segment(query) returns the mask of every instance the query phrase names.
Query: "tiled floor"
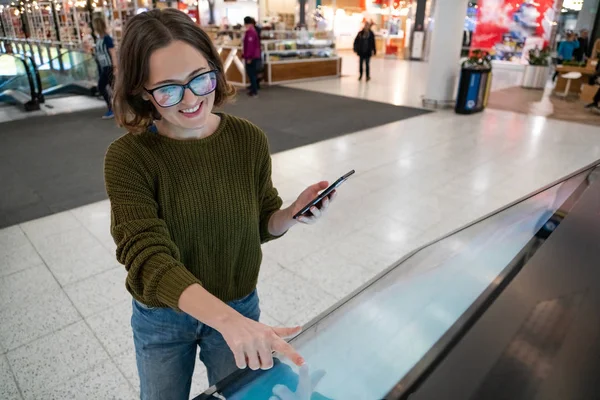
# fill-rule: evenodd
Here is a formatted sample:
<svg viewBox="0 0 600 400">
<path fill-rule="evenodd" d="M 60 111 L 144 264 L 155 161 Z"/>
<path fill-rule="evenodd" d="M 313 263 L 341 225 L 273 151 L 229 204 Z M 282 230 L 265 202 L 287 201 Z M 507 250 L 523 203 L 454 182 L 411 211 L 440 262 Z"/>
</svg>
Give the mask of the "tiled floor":
<svg viewBox="0 0 600 400">
<path fill-rule="evenodd" d="M 281 239 L 264 246 L 265 259 L 259 285 L 264 322 L 273 325 L 303 324 L 415 247 L 429 241 L 600 158 L 600 133 L 597 128 L 507 112 L 491 110 L 472 116 L 460 116 L 443 111 L 382 126 L 278 154 L 273 157 L 274 180 L 287 204 L 307 185 L 321 179 L 334 179 L 353 167 L 358 173 L 340 189 L 339 200 L 333 205 L 326 219 L 316 226 L 298 226 Z M 110 218 L 108 201 L 104 201 L 0 231 L 0 399 L 136 399 L 138 385 L 130 324 L 131 302 L 124 286 L 124 270 L 114 259 L 114 245 L 108 231 Z M 418 78 L 422 79 L 421 64 L 374 59 L 374 71 L 382 71 L 363 93 L 354 78 L 305 84 L 305 88 L 410 105 L 418 102 Z M 205 369 L 197 365 L 192 394 L 199 394 L 206 385 Z M 385 73 L 386 79 L 397 75 L 393 83 L 377 81 Z"/>
<path fill-rule="evenodd" d="M 18 120 L 28 118 L 34 116 L 52 115 L 79 111 L 97 108 L 99 109 L 99 116 L 103 114 L 102 110 L 106 107 L 104 101 L 100 99 L 83 96 L 75 96 L 47 99 L 45 103 L 41 105 L 40 110 L 30 112 L 26 112 L 17 107 L 4 105 L 0 107 L 0 123 L 14 120 Z"/>
</svg>

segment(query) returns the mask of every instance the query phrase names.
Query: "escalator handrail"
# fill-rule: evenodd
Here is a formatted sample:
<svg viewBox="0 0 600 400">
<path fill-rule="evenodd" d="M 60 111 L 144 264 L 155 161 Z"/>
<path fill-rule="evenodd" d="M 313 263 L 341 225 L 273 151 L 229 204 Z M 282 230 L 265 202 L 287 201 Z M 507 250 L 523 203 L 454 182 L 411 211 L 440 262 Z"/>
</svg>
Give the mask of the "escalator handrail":
<svg viewBox="0 0 600 400">
<path fill-rule="evenodd" d="M 45 102 L 44 101 L 43 91 L 41 79 L 38 67 L 36 63 L 34 58 L 30 56 L 26 56 L 24 57 L 28 58 L 31 63 L 35 77 L 34 75 L 33 80 L 34 78 L 37 85 L 36 99 L 41 103 Z"/>
<path fill-rule="evenodd" d="M 82 53 L 83 55 L 87 55 L 93 58 L 93 56 L 88 52 L 82 49 L 65 49 L 68 51 L 64 53 L 59 53 L 56 57 L 49 59 L 50 60 L 43 65 L 48 64 L 49 64 L 56 60 L 60 58 L 69 52 L 74 53 Z"/>
<path fill-rule="evenodd" d="M 31 100 L 35 101 L 39 99 L 35 90 L 34 79 L 31 73 L 31 70 L 28 68 L 27 63 L 25 57 L 19 54 L 9 54 L 3 53 L 2 56 L 11 56 L 23 63 L 27 76 L 28 82 L 29 83 Z"/>
<path fill-rule="evenodd" d="M 76 50 L 81 48 L 81 44 L 76 42 L 67 42 L 47 40 L 37 39 L 14 38 L 4 37 L 0 37 L 0 40 L 8 42 L 21 43 L 27 43 L 40 44 L 50 46 L 61 47 L 69 49 Z"/>
</svg>

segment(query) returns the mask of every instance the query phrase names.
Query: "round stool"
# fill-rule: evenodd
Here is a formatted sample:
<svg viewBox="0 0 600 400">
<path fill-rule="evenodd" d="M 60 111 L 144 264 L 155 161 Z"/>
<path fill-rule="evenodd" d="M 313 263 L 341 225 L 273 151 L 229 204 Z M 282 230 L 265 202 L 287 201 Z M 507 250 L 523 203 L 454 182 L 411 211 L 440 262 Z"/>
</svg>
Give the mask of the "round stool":
<svg viewBox="0 0 600 400">
<path fill-rule="evenodd" d="M 562 97 L 567 98 L 569 94 L 572 80 L 576 80 L 581 78 L 582 74 L 579 72 L 570 72 L 562 75 L 561 76 L 562 78 L 567 80 L 566 87 L 564 93 L 558 93 L 556 94 Z"/>
</svg>

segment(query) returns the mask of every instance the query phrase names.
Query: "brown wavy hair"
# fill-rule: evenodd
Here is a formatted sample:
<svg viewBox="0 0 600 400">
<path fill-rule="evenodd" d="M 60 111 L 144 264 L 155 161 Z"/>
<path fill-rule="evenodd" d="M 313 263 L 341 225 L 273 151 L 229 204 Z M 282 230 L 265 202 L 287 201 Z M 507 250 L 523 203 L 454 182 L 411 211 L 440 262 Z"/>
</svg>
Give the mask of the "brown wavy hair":
<svg viewBox="0 0 600 400">
<path fill-rule="evenodd" d="M 171 42 L 179 40 L 192 46 L 202 53 L 209 63 L 218 71 L 214 107 L 220 106 L 227 102 L 235 93 L 234 87 L 227 83 L 221 58 L 208 35 L 198 26 L 191 19 L 188 15 L 178 10 L 169 8 L 161 10 L 157 9 L 139 14 L 127 21 L 126 27 L 119 51 L 119 68 L 115 85 L 113 101 L 114 112 L 118 124 L 124 127 L 131 133 L 135 134 L 145 132 L 155 119 L 160 119 L 160 115 L 152 103 L 143 99 L 144 87 L 149 77 L 149 63 L 151 55 L 155 50 L 168 46 Z"/>
<path fill-rule="evenodd" d="M 100 17 L 95 17 L 92 22 L 92 25 L 95 31 L 98 35 L 100 37 L 107 35 L 107 26 L 105 21 L 104 18 Z"/>
</svg>

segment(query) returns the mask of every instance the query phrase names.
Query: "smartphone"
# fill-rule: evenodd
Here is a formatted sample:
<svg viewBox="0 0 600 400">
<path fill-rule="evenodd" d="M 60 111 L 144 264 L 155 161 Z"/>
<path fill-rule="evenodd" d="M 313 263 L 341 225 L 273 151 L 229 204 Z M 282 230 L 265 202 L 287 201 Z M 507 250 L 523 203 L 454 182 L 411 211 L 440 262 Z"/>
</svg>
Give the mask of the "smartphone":
<svg viewBox="0 0 600 400">
<path fill-rule="evenodd" d="M 293 216 L 294 220 L 310 211 L 313 206 L 317 206 L 322 200 L 330 194 L 348 179 L 352 175 L 355 173 L 355 170 L 351 170 L 351 171 L 341 177 L 326 189 L 322 192 L 314 199 Z"/>
</svg>

